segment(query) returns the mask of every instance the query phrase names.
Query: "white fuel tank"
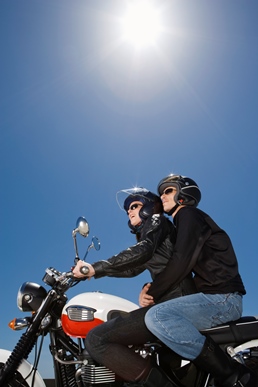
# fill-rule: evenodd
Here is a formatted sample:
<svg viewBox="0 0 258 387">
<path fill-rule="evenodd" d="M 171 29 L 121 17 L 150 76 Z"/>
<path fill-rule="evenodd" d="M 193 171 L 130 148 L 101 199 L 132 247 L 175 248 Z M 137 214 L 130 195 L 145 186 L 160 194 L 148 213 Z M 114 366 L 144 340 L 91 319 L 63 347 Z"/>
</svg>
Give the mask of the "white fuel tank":
<svg viewBox="0 0 258 387">
<path fill-rule="evenodd" d="M 120 297 L 100 292 L 86 292 L 77 295 L 71 299 L 68 302 L 63 309 L 61 318 L 63 330 L 64 330 L 66 334 L 72 337 L 78 337 L 85 338 L 88 332 L 97 325 L 101 324 L 114 317 L 122 312 L 129 312 L 140 307 L 136 304 Z"/>
</svg>

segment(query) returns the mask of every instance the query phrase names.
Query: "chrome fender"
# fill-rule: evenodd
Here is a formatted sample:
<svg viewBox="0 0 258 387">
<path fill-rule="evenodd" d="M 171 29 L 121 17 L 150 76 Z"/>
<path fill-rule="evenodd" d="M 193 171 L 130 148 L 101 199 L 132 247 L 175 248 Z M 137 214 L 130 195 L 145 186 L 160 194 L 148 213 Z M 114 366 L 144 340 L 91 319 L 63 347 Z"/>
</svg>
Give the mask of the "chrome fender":
<svg viewBox="0 0 258 387">
<path fill-rule="evenodd" d="M 23 377 L 26 378 L 30 373 L 33 368 L 33 367 L 28 361 L 24 360 L 23 360 L 18 369 L 18 370 Z M 33 387 L 46 387 L 46 386 L 43 380 L 38 372 L 36 370 Z M 11 352 L 7 350 L 1 349 L 0 350 L 0 363 L 5 363 L 11 354 Z M 26 380 L 30 387 L 32 384 L 32 378 L 34 374 L 34 371 L 33 374 L 29 376 Z"/>
</svg>

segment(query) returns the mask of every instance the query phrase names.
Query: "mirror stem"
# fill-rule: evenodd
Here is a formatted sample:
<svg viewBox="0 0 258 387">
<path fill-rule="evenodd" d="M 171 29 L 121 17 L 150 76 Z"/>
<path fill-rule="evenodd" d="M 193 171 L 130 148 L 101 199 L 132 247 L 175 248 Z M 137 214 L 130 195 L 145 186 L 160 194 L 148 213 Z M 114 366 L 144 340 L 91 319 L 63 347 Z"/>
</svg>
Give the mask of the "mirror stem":
<svg viewBox="0 0 258 387">
<path fill-rule="evenodd" d="M 76 256 L 75 259 L 79 259 L 78 250 L 76 237 L 76 233 L 73 232 L 74 246 Z"/>
</svg>

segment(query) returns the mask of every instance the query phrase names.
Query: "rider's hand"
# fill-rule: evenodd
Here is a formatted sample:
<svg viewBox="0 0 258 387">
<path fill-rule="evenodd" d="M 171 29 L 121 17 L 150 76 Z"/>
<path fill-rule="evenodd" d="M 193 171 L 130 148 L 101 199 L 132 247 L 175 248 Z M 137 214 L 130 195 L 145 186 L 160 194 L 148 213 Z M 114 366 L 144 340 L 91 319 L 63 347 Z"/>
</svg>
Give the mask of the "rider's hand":
<svg viewBox="0 0 258 387">
<path fill-rule="evenodd" d="M 88 263 L 85 262 L 81 260 L 79 260 L 76 265 L 72 270 L 74 277 L 78 278 L 82 278 L 86 277 L 90 279 L 91 277 L 95 275 L 95 271 L 93 267 Z M 80 270 L 83 266 L 87 266 L 89 270 L 89 271 L 86 275 L 82 274 Z"/>
<path fill-rule="evenodd" d="M 145 285 L 141 291 L 139 297 L 139 305 L 142 307 L 150 306 L 155 304 L 152 296 L 148 294 L 147 293 L 151 286 L 151 283 L 149 283 Z"/>
</svg>

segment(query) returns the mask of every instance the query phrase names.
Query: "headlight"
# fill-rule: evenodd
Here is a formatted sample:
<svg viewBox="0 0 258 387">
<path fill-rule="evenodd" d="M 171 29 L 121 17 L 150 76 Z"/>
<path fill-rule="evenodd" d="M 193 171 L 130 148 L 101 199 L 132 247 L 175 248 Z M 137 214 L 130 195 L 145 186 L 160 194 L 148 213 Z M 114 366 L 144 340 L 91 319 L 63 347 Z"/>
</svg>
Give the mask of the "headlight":
<svg viewBox="0 0 258 387">
<path fill-rule="evenodd" d="M 38 310 L 42 302 L 45 298 L 47 294 L 47 291 L 41 286 L 35 283 L 29 282 L 25 282 L 20 288 L 18 292 L 17 299 L 17 303 L 18 307 L 20 310 L 25 312 L 30 311 L 28 312 L 36 311 Z"/>
</svg>

